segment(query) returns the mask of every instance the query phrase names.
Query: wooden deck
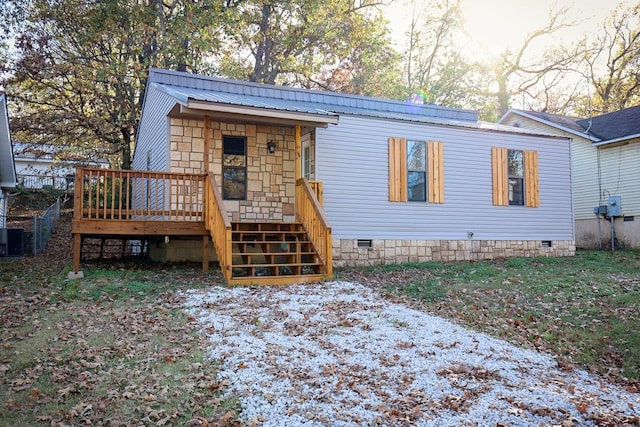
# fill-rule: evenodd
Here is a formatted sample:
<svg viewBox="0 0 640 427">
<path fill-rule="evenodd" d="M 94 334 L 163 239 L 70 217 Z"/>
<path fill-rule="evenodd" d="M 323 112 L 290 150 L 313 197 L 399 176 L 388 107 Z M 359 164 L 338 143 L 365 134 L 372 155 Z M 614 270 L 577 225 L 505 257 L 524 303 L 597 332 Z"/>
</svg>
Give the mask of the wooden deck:
<svg viewBox="0 0 640 427">
<path fill-rule="evenodd" d="M 318 182 L 311 183 L 301 178 L 296 183 L 296 224 L 276 223 L 261 226 L 254 223 L 236 223 L 232 226 L 213 174 L 188 174 L 78 168 L 76 172 L 74 202 L 74 218 L 72 222 L 73 244 L 73 272 L 79 272 L 82 258 L 83 238 L 113 238 L 142 239 L 157 236 L 200 236 L 202 240 L 203 270 L 209 270 L 208 242 L 212 240 L 222 273 L 229 284 L 285 284 L 324 280 L 332 276 L 331 230 L 321 209 L 322 185 Z M 260 251 L 247 250 L 247 241 L 256 241 L 261 238 Z M 283 254 L 284 245 L 295 250 Z M 268 238 L 264 233 L 268 228 L 272 231 Z M 238 240 L 239 235 L 246 240 Z"/>
</svg>

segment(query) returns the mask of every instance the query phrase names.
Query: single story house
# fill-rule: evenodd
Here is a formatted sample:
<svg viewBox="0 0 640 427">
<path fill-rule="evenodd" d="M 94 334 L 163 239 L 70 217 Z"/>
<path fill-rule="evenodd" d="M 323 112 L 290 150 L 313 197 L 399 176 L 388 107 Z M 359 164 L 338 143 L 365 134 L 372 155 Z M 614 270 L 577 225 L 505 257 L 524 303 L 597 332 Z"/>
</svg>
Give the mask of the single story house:
<svg viewBox="0 0 640 427">
<path fill-rule="evenodd" d="M 77 167 L 109 168 L 109 161 L 102 159 L 92 160 L 80 155 L 74 147 L 58 146 L 50 144 L 14 142 L 14 155 L 16 172 L 19 185 L 24 188 L 33 189 L 47 189 L 66 190 L 70 188 L 74 181 L 73 177 Z"/>
<path fill-rule="evenodd" d="M 576 246 L 580 248 L 640 248 L 640 193 L 638 189 L 640 182 L 640 105 L 618 111 L 587 118 L 581 118 L 529 111 L 511 109 L 499 120 L 500 124 L 515 126 L 520 128 L 572 138 L 571 160 L 574 214 L 575 220 Z M 639 216 L 639 221 L 635 221 L 635 216 Z"/>
<path fill-rule="evenodd" d="M 12 145 L 10 134 L 7 101 L 6 96 L 4 92 L 0 92 L 0 229 L 6 228 L 6 220 L 8 204 L 8 194 L 16 190 L 17 182 Z"/>
<path fill-rule="evenodd" d="M 74 228 L 74 272 L 79 271 L 82 238 L 103 233 L 160 236 L 149 248 L 153 258 L 176 261 L 196 254 L 206 268 L 209 259 L 217 258 L 229 283 L 289 283 L 330 278 L 333 266 L 429 261 L 479 260 L 518 256 L 570 256 L 575 254 L 571 184 L 570 138 L 480 121 L 475 111 L 344 94 L 259 84 L 151 68 L 133 158 L 133 172 L 110 172 L 109 176 L 90 170 L 76 174 L 76 218 Z M 125 192 L 126 204 L 108 196 Z"/>
</svg>

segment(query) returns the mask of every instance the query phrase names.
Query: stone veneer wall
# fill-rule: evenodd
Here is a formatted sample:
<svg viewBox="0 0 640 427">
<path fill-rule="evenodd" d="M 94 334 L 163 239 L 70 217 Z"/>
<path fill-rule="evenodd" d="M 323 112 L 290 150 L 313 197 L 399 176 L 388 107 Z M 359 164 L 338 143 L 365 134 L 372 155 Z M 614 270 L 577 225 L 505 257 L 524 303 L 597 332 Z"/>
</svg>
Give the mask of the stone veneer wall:
<svg viewBox="0 0 640 427">
<path fill-rule="evenodd" d="M 409 262 L 486 260 L 498 258 L 517 257 L 550 256 L 575 256 L 575 241 L 551 241 L 551 247 L 543 247 L 541 241 L 458 240 L 445 241 L 435 240 L 372 240 L 371 248 L 359 248 L 355 239 L 333 240 L 333 258 L 335 267 Z"/>
<path fill-rule="evenodd" d="M 295 217 L 295 141 L 294 128 L 287 127 L 232 123 L 210 120 L 210 131 L 211 149 L 209 154 L 210 169 L 214 174 L 218 186 L 222 186 L 222 150 L 223 136 L 244 136 L 247 140 L 247 200 L 225 200 L 225 208 L 231 215 L 233 221 L 278 221 L 293 222 Z M 190 173 L 202 173 L 204 169 L 204 120 L 171 118 L 170 142 L 171 146 L 170 168 L 171 172 Z M 272 154 L 267 153 L 267 143 L 270 139 L 276 143 L 276 152 Z"/>
</svg>

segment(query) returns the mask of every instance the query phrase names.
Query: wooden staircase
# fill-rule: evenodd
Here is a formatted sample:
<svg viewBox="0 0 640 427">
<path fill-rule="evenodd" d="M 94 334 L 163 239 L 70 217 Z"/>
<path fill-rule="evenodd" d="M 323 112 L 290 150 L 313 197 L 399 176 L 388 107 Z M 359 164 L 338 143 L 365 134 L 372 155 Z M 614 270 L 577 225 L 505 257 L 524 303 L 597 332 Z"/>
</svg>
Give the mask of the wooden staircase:
<svg viewBox="0 0 640 427">
<path fill-rule="evenodd" d="M 232 244 L 231 283 L 283 284 L 308 282 L 324 280 L 328 275 L 326 265 L 320 258 L 317 251 L 301 223 L 261 223 L 233 222 L 231 226 Z"/>
</svg>

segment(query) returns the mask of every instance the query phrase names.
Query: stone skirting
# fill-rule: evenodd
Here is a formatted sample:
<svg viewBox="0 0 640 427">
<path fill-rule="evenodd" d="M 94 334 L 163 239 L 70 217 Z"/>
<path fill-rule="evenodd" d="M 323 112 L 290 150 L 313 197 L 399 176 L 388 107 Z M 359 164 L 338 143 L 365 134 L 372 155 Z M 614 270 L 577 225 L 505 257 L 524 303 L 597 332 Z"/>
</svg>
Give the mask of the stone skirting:
<svg viewBox="0 0 640 427">
<path fill-rule="evenodd" d="M 436 240 L 371 240 L 371 247 L 358 247 L 358 240 L 352 239 L 333 240 L 333 259 L 335 267 L 412 262 L 439 261 L 457 261 L 486 260 L 499 258 L 518 257 L 551 256 L 555 257 L 566 256 L 575 256 L 575 241 L 544 241 L 536 240 L 530 241 L 516 240 L 512 241 L 492 240 L 452 240 L 448 241 Z M 367 241 L 359 241 L 366 245 Z"/>
</svg>

